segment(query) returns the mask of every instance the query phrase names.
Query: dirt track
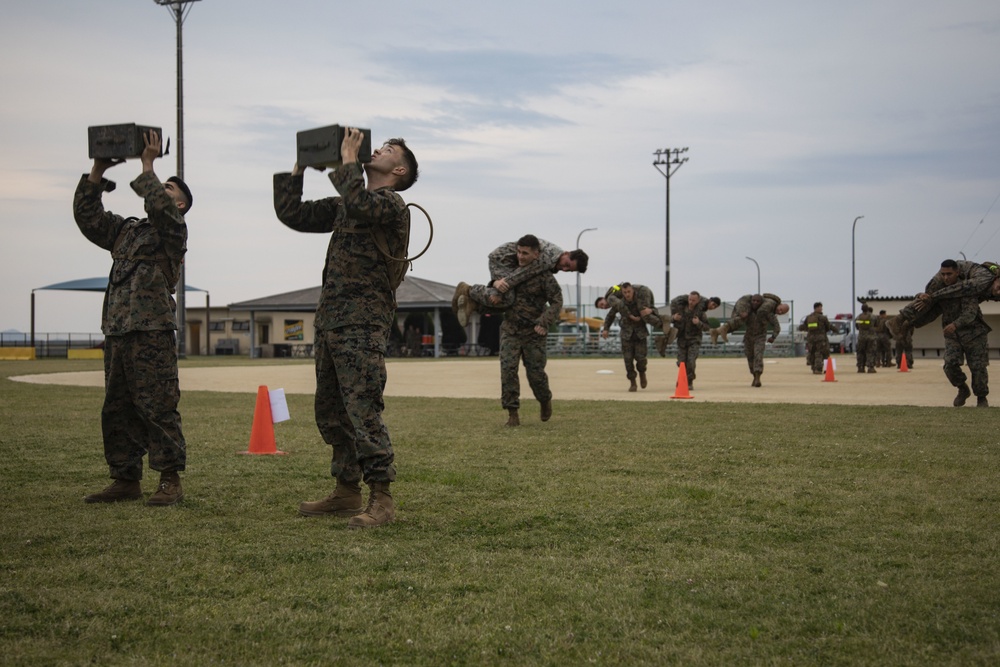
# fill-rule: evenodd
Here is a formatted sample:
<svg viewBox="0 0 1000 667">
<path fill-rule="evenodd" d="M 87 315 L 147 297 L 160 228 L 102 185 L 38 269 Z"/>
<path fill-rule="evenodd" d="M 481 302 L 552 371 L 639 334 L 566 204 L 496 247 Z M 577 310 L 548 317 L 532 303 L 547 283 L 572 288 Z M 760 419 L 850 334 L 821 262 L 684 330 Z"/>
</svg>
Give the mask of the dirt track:
<svg viewBox="0 0 1000 667">
<path fill-rule="evenodd" d="M 828 404 L 950 406 L 955 393 L 944 377 L 939 360 L 917 358 L 916 367 L 908 373 L 899 373 L 895 368 L 881 369 L 875 374 L 857 374 L 852 356 L 837 357 L 836 383 L 823 382 L 823 375 L 813 375 L 802 358 L 766 359 L 762 388 L 751 388 L 745 359 L 701 359 L 698 364 L 698 377 L 691 401 Z M 621 359 L 550 359 L 547 369 L 555 399 L 646 401 L 667 401 L 674 394 L 677 369 L 672 359 L 650 358 L 648 387 L 635 393 L 627 392 L 628 384 Z M 458 397 L 499 398 L 499 365 L 496 358 L 486 359 L 389 360 L 386 396 Z M 314 370 L 309 364 L 181 368 L 181 391 L 211 391 L 256 392 L 258 385 L 284 389 L 288 393 L 313 393 L 315 389 Z M 103 386 L 102 371 L 18 376 L 12 380 L 48 384 Z M 522 371 L 522 395 L 531 395 Z"/>
</svg>

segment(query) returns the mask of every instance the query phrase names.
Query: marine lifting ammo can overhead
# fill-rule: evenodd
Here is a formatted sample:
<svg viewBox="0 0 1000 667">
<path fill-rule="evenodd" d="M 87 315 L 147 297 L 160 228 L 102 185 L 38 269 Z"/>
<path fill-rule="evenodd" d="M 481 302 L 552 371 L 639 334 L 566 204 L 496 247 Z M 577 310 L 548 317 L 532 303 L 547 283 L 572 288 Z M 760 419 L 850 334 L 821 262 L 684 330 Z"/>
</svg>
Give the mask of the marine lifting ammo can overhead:
<svg viewBox="0 0 1000 667">
<path fill-rule="evenodd" d="M 332 125 L 324 127 L 297 132 L 297 162 L 300 167 L 336 167 L 342 164 L 340 149 L 348 126 Z M 357 128 L 363 133 L 363 139 L 358 154 L 359 162 L 369 162 L 371 158 L 371 129 Z"/>
<path fill-rule="evenodd" d="M 89 150 L 89 158 L 94 159 L 123 159 L 140 157 L 145 147 L 143 135 L 152 130 L 161 136 L 161 149 L 160 156 L 163 157 L 163 135 L 160 127 L 145 126 L 130 123 L 101 126 L 92 126 L 88 128 Z"/>
</svg>

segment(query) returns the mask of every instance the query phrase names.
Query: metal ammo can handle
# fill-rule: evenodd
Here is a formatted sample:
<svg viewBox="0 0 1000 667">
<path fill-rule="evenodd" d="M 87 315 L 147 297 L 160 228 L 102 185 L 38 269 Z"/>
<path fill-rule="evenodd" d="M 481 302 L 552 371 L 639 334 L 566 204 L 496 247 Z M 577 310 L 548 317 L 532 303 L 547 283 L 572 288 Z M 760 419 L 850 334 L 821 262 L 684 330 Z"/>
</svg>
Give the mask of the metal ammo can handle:
<svg viewBox="0 0 1000 667">
<path fill-rule="evenodd" d="M 330 142 L 320 144 L 316 144 L 305 146 L 300 146 L 300 150 L 305 152 L 321 151 L 327 149 L 331 145 Z"/>
</svg>

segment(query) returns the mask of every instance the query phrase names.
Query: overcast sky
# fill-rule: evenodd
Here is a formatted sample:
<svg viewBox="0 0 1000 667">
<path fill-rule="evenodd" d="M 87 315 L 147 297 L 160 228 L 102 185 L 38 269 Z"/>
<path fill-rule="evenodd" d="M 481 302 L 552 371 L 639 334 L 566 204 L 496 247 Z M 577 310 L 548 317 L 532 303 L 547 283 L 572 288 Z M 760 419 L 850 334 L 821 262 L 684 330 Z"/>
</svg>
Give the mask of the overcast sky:
<svg viewBox="0 0 1000 667">
<path fill-rule="evenodd" d="M 428 208 L 434 220 L 434 243 L 412 275 L 447 283 L 486 281 L 486 255 L 496 246 L 530 232 L 570 250 L 581 230 L 592 264 L 581 283 L 601 289 L 622 279 L 647 285 L 664 301 L 665 179 L 652 165 L 656 148 L 691 148 L 671 181 L 671 297 L 695 289 L 730 300 L 756 290 L 758 260 L 763 288 L 795 302 L 797 318 L 822 299 L 828 313 L 851 312 L 852 223 L 857 216 L 857 294 L 913 295 L 946 257 L 1000 260 L 1000 57 L 1000 4 L 994 0 L 790 2 L 557 1 L 340 3 L 311 0 L 203 0 L 194 3 L 184 25 L 185 177 L 194 192 L 186 267 L 188 284 L 210 290 L 213 306 L 319 285 L 328 236 L 294 233 L 275 219 L 271 177 L 295 163 L 295 131 L 336 123 L 372 128 L 375 141 L 402 135 L 421 161 L 421 180 L 403 196 Z M 162 126 L 176 147 L 176 32 L 170 13 L 150 0 L 47 0 L 5 4 L 0 31 L 0 220 L 4 233 L 0 253 L 0 329 L 29 330 L 31 289 L 67 280 L 107 275 L 111 257 L 81 236 L 72 218 L 72 195 L 81 174 L 89 170 L 87 126 L 129 122 Z M 39 331 L 99 332 L 101 295 L 40 292 L 36 326 Z M 142 202 L 127 185 L 142 169 L 132 160 L 107 173 L 121 187 L 104 198 L 108 210 L 142 216 Z M 324 174 L 306 175 L 307 198 L 334 194 Z M 156 167 L 163 180 L 177 171 L 173 149 Z M 414 217 L 414 251 L 427 238 L 421 218 Z M 203 296 L 191 293 L 187 305 L 203 306 Z M 560 283 L 575 284 L 574 274 L 559 274 Z"/>
</svg>

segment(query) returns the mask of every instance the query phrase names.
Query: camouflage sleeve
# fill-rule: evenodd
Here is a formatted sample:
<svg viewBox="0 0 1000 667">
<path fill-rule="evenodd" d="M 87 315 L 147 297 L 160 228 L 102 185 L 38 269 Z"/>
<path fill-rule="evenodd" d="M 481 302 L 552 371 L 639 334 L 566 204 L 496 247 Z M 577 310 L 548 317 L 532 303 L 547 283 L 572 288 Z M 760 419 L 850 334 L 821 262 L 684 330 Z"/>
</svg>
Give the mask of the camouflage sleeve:
<svg viewBox="0 0 1000 667">
<path fill-rule="evenodd" d="M 491 281 L 495 281 L 508 276 L 517 266 L 516 245 L 513 241 L 502 245 L 492 251 L 488 257 L 488 262 Z"/>
<path fill-rule="evenodd" d="M 972 325 L 978 317 L 980 312 L 978 301 L 975 297 L 964 297 L 961 301 L 961 310 L 959 315 L 953 322 L 957 329 L 961 329 Z"/>
<path fill-rule="evenodd" d="M 936 302 L 942 299 L 952 298 L 989 296 L 989 289 L 995 277 L 989 269 L 979 266 L 975 266 L 969 271 L 967 279 L 959 281 L 950 286 L 944 286 L 932 292 L 927 292 L 931 297 L 932 302 Z"/>
<path fill-rule="evenodd" d="M 820 317 L 821 326 L 823 327 L 825 332 L 828 333 L 834 332 L 834 328 L 827 317 L 825 315 Z"/>
<path fill-rule="evenodd" d="M 79 229 L 87 239 L 96 245 L 106 250 L 111 251 L 124 223 L 124 218 L 104 210 L 102 199 L 102 194 L 109 186 L 110 182 L 103 178 L 101 184 L 95 184 L 90 182 L 86 173 L 78 184 L 74 197 L 74 217 Z"/>
<path fill-rule="evenodd" d="M 563 304 L 562 290 L 552 274 L 545 277 L 545 292 L 549 305 L 543 312 L 539 318 L 537 324 L 547 329 L 558 320 Z"/>
<path fill-rule="evenodd" d="M 540 257 L 529 265 L 517 268 L 505 278 L 511 289 L 534 277 L 548 273 L 555 273 L 558 260 L 563 252 L 559 247 L 547 241 L 539 239 L 541 251 Z"/>
<path fill-rule="evenodd" d="M 144 199 L 144 205 L 148 220 L 157 230 L 164 248 L 170 257 L 182 257 L 186 247 L 187 232 L 184 217 L 174 201 L 167 193 L 161 181 L 154 172 L 144 172 L 130 183 L 133 191 Z"/>
<path fill-rule="evenodd" d="M 738 314 L 742 312 L 749 312 L 751 300 L 751 295 L 744 295 L 737 300 L 734 305 L 733 310 L 734 313 Z"/>
<path fill-rule="evenodd" d="M 781 330 L 780 323 L 774 313 L 763 313 L 766 318 L 769 325 L 773 332 L 775 337 L 781 334 Z M 763 312 L 763 307 L 761 307 L 761 311 Z"/>
<path fill-rule="evenodd" d="M 401 196 L 390 188 L 382 188 L 372 191 L 366 189 L 361 164 L 356 162 L 338 167 L 329 174 L 329 178 L 342 198 L 342 203 L 345 207 L 350 218 L 366 222 L 370 225 L 397 228 L 399 221 L 408 217 L 408 211 L 405 203 Z"/>
<path fill-rule="evenodd" d="M 284 224 L 295 231 L 317 233 L 327 233 L 333 231 L 337 208 L 342 200 L 337 197 L 305 202 L 302 201 L 303 184 L 303 176 L 289 173 L 278 173 L 273 176 L 274 206 L 277 217 Z"/>
<path fill-rule="evenodd" d="M 612 324 L 613 324 L 618 313 L 618 307 L 611 307 L 607 315 L 606 315 L 603 327 L 604 330 L 609 330 Z"/>
<path fill-rule="evenodd" d="M 688 301 L 688 295 L 682 295 L 677 297 L 676 297 L 670 301 L 670 309 L 671 315 L 680 313 L 687 307 Z"/>
</svg>

